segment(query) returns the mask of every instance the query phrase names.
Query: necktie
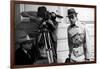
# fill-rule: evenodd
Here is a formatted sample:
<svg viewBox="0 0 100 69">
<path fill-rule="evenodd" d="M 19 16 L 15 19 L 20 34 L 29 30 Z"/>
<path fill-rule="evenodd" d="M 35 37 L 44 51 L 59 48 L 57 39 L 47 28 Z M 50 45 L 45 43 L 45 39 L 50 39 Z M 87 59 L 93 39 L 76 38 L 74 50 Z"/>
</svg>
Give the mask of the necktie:
<svg viewBox="0 0 100 69">
<path fill-rule="evenodd" d="M 29 50 L 27 53 L 27 54 L 30 59 L 31 59 L 31 55 Z"/>
</svg>

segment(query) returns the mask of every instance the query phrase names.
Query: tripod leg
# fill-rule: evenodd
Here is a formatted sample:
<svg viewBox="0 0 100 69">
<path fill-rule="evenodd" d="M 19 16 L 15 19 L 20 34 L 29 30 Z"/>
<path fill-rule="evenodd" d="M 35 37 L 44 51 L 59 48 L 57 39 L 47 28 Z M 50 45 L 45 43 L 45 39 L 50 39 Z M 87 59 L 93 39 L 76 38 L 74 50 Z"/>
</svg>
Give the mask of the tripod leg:
<svg viewBox="0 0 100 69">
<path fill-rule="evenodd" d="M 48 32 L 48 39 L 50 48 L 49 53 L 50 51 L 50 57 L 52 64 L 54 62 L 53 55 L 53 49 L 51 45 L 51 43 L 50 34 Z"/>
<path fill-rule="evenodd" d="M 50 57 L 50 55 L 47 44 L 46 37 L 45 33 L 43 33 L 45 42 L 45 46 L 47 50 L 46 49 L 48 60 L 49 63 L 52 63 Z"/>
<path fill-rule="evenodd" d="M 38 38 L 38 41 L 39 43 L 42 36 L 42 34 L 40 34 Z"/>
</svg>

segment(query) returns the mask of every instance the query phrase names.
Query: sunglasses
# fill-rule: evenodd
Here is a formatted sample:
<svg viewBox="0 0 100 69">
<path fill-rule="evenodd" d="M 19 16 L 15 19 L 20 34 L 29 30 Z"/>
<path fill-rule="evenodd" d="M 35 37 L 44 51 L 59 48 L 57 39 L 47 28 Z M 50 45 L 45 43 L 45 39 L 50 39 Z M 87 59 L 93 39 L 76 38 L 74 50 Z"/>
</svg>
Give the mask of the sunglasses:
<svg viewBox="0 0 100 69">
<path fill-rule="evenodd" d="M 70 19 L 74 19 L 72 18 L 77 17 L 77 14 L 73 14 L 66 16 Z"/>
</svg>

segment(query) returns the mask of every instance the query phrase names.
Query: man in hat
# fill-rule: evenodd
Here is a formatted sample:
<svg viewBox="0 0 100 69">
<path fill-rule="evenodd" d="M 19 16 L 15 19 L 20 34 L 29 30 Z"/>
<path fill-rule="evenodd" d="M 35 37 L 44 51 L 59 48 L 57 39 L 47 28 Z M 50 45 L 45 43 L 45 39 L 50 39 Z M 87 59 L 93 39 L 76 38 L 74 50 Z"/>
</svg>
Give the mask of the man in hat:
<svg viewBox="0 0 100 69">
<path fill-rule="evenodd" d="M 67 58 L 66 62 L 69 60 L 71 62 L 82 62 L 88 60 L 89 60 L 89 49 L 87 43 L 87 36 L 85 28 L 82 23 L 79 22 L 77 16 L 78 13 L 74 10 L 76 9 L 70 8 L 72 9 L 68 9 L 68 16 L 67 16 L 69 19 L 70 24 L 67 30 L 68 35 L 68 39 L 69 51 L 69 59 Z"/>
<path fill-rule="evenodd" d="M 20 46 L 16 51 L 15 57 L 15 61 L 16 65 L 24 65 L 33 64 L 34 61 L 31 51 L 30 52 L 32 45 L 32 39 L 30 39 L 30 37 L 23 31 L 17 31 L 16 34 L 16 42 L 18 42 Z"/>
</svg>

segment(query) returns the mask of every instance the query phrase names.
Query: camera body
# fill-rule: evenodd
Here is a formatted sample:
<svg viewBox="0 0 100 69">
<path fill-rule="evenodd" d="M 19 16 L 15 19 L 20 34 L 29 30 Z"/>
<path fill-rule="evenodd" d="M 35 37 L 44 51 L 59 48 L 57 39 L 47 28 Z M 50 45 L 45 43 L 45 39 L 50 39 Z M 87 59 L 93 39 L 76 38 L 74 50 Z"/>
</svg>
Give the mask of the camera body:
<svg viewBox="0 0 100 69">
<path fill-rule="evenodd" d="M 49 20 L 56 21 L 56 14 L 53 12 L 46 11 L 44 16 L 43 19 L 45 21 L 51 19 Z"/>
<path fill-rule="evenodd" d="M 64 18 L 62 16 L 58 15 L 54 12 L 45 11 L 42 15 L 43 20 L 42 21 L 42 28 L 46 28 L 50 31 L 53 32 L 56 28 L 57 24 L 58 26 L 58 21 L 57 23 L 56 18 Z"/>
</svg>

